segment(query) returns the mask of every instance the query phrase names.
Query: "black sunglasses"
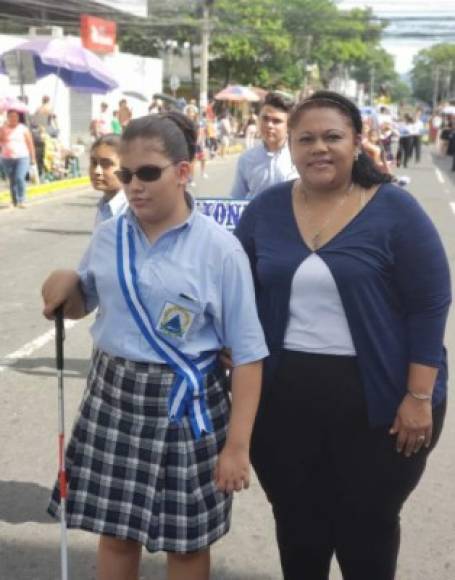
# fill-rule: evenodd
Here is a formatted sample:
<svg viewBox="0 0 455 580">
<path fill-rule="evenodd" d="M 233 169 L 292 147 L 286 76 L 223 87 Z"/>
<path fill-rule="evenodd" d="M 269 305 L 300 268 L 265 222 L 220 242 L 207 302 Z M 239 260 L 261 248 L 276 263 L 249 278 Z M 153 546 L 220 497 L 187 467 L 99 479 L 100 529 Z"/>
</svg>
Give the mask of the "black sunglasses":
<svg viewBox="0 0 455 580">
<path fill-rule="evenodd" d="M 140 167 L 134 171 L 132 171 L 126 168 L 122 168 L 119 170 L 114 172 L 117 177 L 121 183 L 126 185 L 130 183 L 135 175 L 140 181 L 147 182 L 151 182 L 156 181 L 160 179 L 163 171 L 175 163 L 171 163 L 166 166 L 160 167 L 153 165 L 145 165 Z"/>
</svg>

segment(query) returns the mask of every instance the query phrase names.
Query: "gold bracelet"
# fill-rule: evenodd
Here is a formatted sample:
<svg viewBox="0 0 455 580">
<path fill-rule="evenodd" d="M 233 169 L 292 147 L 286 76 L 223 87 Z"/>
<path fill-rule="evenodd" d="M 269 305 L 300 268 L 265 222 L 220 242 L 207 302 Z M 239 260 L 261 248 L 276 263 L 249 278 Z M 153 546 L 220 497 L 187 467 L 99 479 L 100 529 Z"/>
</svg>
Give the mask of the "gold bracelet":
<svg viewBox="0 0 455 580">
<path fill-rule="evenodd" d="M 417 400 L 424 401 L 428 401 L 432 400 L 432 394 L 417 393 L 409 389 L 408 388 L 407 392 L 410 396 Z"/>
</svg>

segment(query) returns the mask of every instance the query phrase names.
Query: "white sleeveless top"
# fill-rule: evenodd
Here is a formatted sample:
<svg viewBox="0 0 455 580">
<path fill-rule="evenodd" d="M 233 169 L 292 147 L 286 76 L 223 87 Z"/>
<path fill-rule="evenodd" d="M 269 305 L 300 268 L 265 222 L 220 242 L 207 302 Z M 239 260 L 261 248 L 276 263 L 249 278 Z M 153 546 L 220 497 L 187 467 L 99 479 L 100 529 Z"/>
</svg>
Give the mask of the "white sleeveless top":
<svg viewBox="0 0 455 580">
<path fill-rule="evenodd" d="M 313 253 L 301 263 L 294 275 L 291 289 L 289 319 L 284 339 L 284 348 L 288 350 L 313 353 L 352 356 L 356 354 L 346 316 L 335 281 L 327 265 L 317 254 Z"/>
<path fill-rule="evenodd" d="M 13 128 L 5 124 L 3 127 L 3 131 L 5 138 L 1 151 L 1 156 L 5 158 L 10 158 L 15 159 L 29 157 L 30 155 L 25 136 L 28 132 L 27 128 L 24 124 L 20 123 L 15 127 Z"/>
</svg>

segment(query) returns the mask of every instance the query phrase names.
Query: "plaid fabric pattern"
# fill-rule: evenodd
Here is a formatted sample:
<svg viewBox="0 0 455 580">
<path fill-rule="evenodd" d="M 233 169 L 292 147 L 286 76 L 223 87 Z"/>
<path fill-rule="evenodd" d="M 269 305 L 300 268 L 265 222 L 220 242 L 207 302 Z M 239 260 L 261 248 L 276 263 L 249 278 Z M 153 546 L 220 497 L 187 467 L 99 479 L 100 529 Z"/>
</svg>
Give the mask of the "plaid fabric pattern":
<svg viewBox="0 0 455 580">
<path fill-rule="evenodd" d="M 98 351 L 94 353 L 86 390 L 66 453 L 68 479 L 67 526 L 140 542 L 151 552 L 162 550 L 181 554 L 203 549 L 228 532 L 230 524 L 232 495 L 217 491 L 213 481 L 213 473 L 218 454 L 225 441 L 229 412 L 229 402 L 224 375 L 220 370 L 206 378 L 207 407 L 214 425 L 214 433 L 204 435 L 197 442 L 193 437 L 189 422 L 186 416 L 178 426 L 168 420 L 168 397 L 175 374 L 165 365 L 129 362 Z M 48 510 L 53 517 L 59 516 L 59 490 L 56 482 Z"/>
</svg>

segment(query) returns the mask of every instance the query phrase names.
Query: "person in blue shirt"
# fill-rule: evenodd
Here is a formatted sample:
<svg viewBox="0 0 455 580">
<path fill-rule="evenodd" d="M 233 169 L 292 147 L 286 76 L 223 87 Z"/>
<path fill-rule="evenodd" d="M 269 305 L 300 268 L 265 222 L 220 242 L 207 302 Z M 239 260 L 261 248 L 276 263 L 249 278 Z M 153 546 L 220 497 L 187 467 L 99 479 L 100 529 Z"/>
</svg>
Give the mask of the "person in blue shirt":
<svg viewBox="0 0 455 580">
<path fill-rule="evenodd" d="M 98 306 L 98 313 L 92 328 L 94 350 L 87 388 L 66 454 L 68 478 L 67 525 L 99 533 L 97 580 L 138 580 L 141 548 L 167 552 L 169 580 L 208 580 L 210 565 L 209 546 L 229 531 L 233 492 L 249 487 L 249 442 L 260 393 L 262 360 L 268 353 L 255 305 L 253 282 L 248 260 L 237 238 L 196 210 L 194 201 L 186 191 L 196 147 L 196 126 L 179 112 L 170 112 L 132 120 L 122 135 L 121 164 L 116 176 L 123 183 L 130 207 L 126 212 L 98 225 L 78 271 L 56 271 L 44 282 L 44 315 L 51 319 L 57 306 L 64 303 L 65 317 L 80 318 Z M 224 369 L 218 364 L 218 353 L 225 344 L 233 350 L 232 409 Z M 49 510 L 52 515 L 58 514 L 59 489 L 55 486 Z"/>
<path fill-rule="evenodd" d="M 248 199 L 252 198 L 270 186 L 293 178 L 297 175 L 290 156 L 287 138 L 287 126 L 288 114 L 294 103 L 279 93 L 269 92 L 266 96 L 259 115 L 259 129 L 262 142 L 258 145 L 244 152 L 239 158 L 233 183 L 230 194 L 232 198 Z"/>
<path fill-rule="evenodd" d="M 248 254 L 253 271 L 259 313 L 271 355 L 264 361 L 264 388 L 252 438 L 252 462 L 273 509 L 284 580 L 328 580 L 331 558 L 336 555 L 345 580 L 392 580 L 395 576 L 400 537 L 399 516 L 403 504 L 420 480 L 429 454 L 440 436 L 446 406 L 447 368 L 443 338 L 451 294 L 448 261 L 435 226 L 412 195 L 390 183 L 390 176 L 377 170 L 361 148 L 362 120 L 358 108 L 342 95 L 322 90 L 296 105 L 289 118 L 290 150 L 300 178 L 269 188 L 248 204 L 235 231 Z"/>
<path fill-rule="evenodd" d="M 120 159 L 119 151 L 120 147 L 120 136 L 113 134 L 106 134 L 96 139 L 92 145 L 90 151 L 90 161 L 89 174 L 92 186 L 97 191 L 101 192 L 102 196 L 97 205 L 97 211 L 95 219 L 95 226 L 102 222 L 127 210 L 128 204 L 122 185 L 115 173 L 119 169 Z"/>
</svg>

